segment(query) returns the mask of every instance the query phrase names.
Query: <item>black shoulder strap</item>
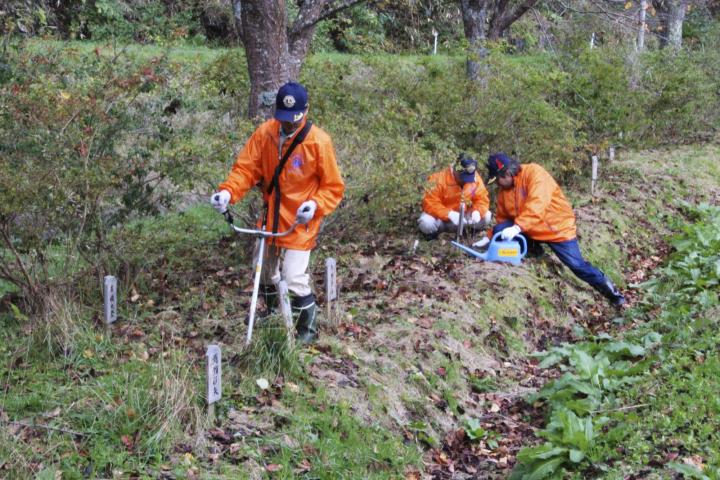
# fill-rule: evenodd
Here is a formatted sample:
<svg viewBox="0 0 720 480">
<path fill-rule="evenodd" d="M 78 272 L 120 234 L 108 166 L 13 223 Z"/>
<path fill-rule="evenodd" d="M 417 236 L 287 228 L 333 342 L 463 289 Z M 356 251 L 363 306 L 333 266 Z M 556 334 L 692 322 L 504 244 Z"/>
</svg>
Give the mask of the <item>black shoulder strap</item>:
<svg viewBox="0 0 720 480">
<path fill-rule="evenodd" d="M 274 172 L 273 178 L 268 187 L 267 193 L 270 194 L 275 193 L 275 197 L 273 217 L 273 233 L 277 233 L 280 209 L 280 190 L 279 177 L 286 163 L 296 146 L 303 142 L 312 126 L 312 122 L 308 120 L 302 130 L 296 135 L 291 144 L 284 154 Z"/>
</svg>

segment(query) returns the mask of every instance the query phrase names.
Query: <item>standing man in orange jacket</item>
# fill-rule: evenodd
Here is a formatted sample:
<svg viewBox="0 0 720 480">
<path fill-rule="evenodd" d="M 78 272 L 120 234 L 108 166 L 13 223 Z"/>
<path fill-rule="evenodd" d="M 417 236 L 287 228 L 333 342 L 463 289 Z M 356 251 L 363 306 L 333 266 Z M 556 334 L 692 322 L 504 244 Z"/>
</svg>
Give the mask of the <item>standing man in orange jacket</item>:
<svg viewBox="0 0 720 480">
<path fill-rule="evenodd" d="M 230 203 L 236 203 L 256 184 L 261 185 L 265 202 L 266 228 L 274 232 L 285 231 L 297 220 L 300 225 L 289 235 L 269 240 L 261 278 L 261 288 L 267 308 L 265 314 L 269 314 L 278 304 L 277 282 L 285 280 L 291 294 L 293 311 L 297 317 L 298 343 L 313 343 L 318 337 L 315 297 L 310 287 L 310 278 L 307 271 L 311 251 L 314 247 L 322 220 L 336 208 L 342 199 L 345 187 L 336 160 L 333 144 L 328 134 L 307 120 L 309 105 L 307 91 L 301 84 L 290 82 L 282 86 L 277 93 L 274 117 L 259 126 L 239 153 L 228 177 L 211 197 L 211 204 L 223 214 Z"/>
<path fill-rule="evenodd" d="M 452 166 L 431 175 L 428 179 L 429 186 L 424 196 L 422 204 L 423 212 L 418 219 L 418 227 L 427 239 L 434 239 L 442 231 L 455 231 L 458 227 L 460 219 L 460 208 L 461 202 L 465 202 L 467 207 L 467 225 L 476 229 L 482 229 L 490 222 L 492 214 L 489 209 L 489 197 L 488 192 L 480 176 L 477 172 L 477 161 L 461 152 L 453 169 Z"/>
<path fill-rule="evenodd" d="M 496 180 L 499 186 L 496 209 L 496 223 L 492 233 L 501 232 L 502 239 L 509 240 L 522 232 L 528 239 L 529 243 L 540 249 L 543 243 L 548 245 L 565 265 L 578 277 L 589 284 L 602 294 L 615 306 L 622 306 L 625 301 L 624 297 L 606 275 L 582 257 L 577 239 L 575 215 L 570 204 L 557 183 L 547 171 L 539 165 L 532 163 L 522 165 L 516 160 L 503 153 L 494 153 L 489 156 L 487 166 L 489 173 L 488 185 Z M 486 246 L 489 239 L 485 238 L 475 246 Z"/>
</svg>

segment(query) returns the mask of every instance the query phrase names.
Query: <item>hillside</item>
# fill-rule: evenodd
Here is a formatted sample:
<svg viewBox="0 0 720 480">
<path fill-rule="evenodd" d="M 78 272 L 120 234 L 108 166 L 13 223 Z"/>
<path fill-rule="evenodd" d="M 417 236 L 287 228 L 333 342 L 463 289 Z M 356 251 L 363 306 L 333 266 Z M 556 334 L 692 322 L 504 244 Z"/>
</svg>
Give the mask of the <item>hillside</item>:
<svg viewBox="0 0 720 480">
<path fill-rule="evenodd" d="M 90 471 L 99 476 L 183 478 L 289 478 L 302 475 L 315 478 L 432 478 L 506 477 L 519 448 L 536 442 L 533 432 L 543 424 L 542 413 L 523 399 L 558 372 L 541 370 L 528 353 L 603 332 L 617 337 L 634 324 L 643 292 L 629 288 L 630 308 L 620 315 L 575 279 L 551 255 L 527 260 L 519 267 L 473 261 L 461 255 L 444 239 L 412 246 L 416 236 L 410 221 L 398 236 L 358 232 L 354 243 L 339 242 L 326 235 L 313 260 L 314 276 L 319 287 L 325 256 L 338 258 L 341 322 L 335 331 L 323 323 L 321 340 L 317 346 L 294 352 L 278 344 L 284 332 L 279 328 L 259 328 L 251 352 L 244 351 L 244 316 L 251 287 L 246 244 L 229 233 L 212 209 L 199 204 L 182 213 L 169 214 L 146 233 L 169 254 L 151 266 L 144 293 L 121 291 L 122 318 L 106 336 L 95 313 L 95 323 L 80 327 L 86 339 L 58 358 L 24 342 L 8 342 L 26 329 L 20 318 L 4 316 L 4 377 L 3 418 L 19 421 L 3 431 L 4 471 L 12 478 L 15 472 L 64 470 L 67 479 Z M 603 169 L 601 193 L 594 199 L 580 189 L 569 190 L 579 219 L 583 251 L 627 287 L 652 275 L 668 249 L 666 238 L 683 219 L 677 201 L 719 203 L 718 147 L 688 147 L 668 151 L 623 152 L 615 164 Z M 224 394 L 214 421 L 207 420 L 203 400 L 204 350 L 209 343 L 220 344 L 225 357 Z M 470 418 L 478 420 L 486 433 L 478 444 L 456 436 Z M 206 249 L 185 248 L 192 232 L 204 232 Z M 255 380 L 266 377 L 271 385 L 263 391 Z"/>
<path fill-rule="evenodd" d="M 311 117 L 332 136 L 347 188 L 344 202 L 327 221 L 310 264 L 321 307 L 325 258 L 337 259 L 340 294 L 336 327 L 321 314 L 321 339 L 314 347 L 292 349 L 277 317 L 258 327 L 251 349 L 244 348 L 246 314 L 252 289 L 251 240 L 235 235 L 206 201 L 255 125 L 245 117 L 249 85 L 242 52 L 195 47 L 128 46 L 37 40 L 9 42 L 0 71 L 0 233 L 5 233 L 0 264 L 21 280 L 0 283 L 0 352 L 3 393 L 0 397 L 0 478 L 406 478 L 504 478 L 527 467 L 531 478 L 666 478 L 672 475 L 720 475 L 719 404 L 704 400 L 715 396 L 717 328 L 720 173 L 714 52 L 679 56 L 650 51 L 643 59 L 646 74 L 634 88 L 625 88 L 630 72 L 623 52 L 608 46 L 561 58 L 542 51 L 521 55 L 492 52 L 492 79 L 485 88 L 464 80 L 464 55 L 317 55 L 308 58 L 301 78 L 311 93 Z M 429 242 L 418 238 L 416 224 L 425 178 L 466 150 L 482 160 L 490 150 L 502 150 L 546 166 L 559 180 L 576 211 L 582 253 L 623 287 L 629 307 L 619 312 L 573 276 L 549 251 L 516 267 L 470 260 L 443 238 Z M 223 354 L 223 397 L 210 417 L 205 400 L 205 354 L 208 344 L 220 344 Z M 106 273 L 119 278 L 119 321 L 108 330 L 103 323 L 101 281 Z M 256 194 L 234 207 L 238 223 L 251 223 L 259 208 Z M 588 152 L 602 153 L 599 192 L 590 193 Z M 604 155 L 609 144 L 618 146 L 618 157 L 610 165 Z"/>
</svg>

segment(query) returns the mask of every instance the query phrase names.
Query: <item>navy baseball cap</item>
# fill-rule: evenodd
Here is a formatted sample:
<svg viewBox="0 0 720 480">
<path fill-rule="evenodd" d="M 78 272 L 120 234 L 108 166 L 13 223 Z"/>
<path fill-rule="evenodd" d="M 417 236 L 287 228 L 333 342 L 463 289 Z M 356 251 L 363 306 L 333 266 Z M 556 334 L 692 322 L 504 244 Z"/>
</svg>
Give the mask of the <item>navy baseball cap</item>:
<svg viewBox="0 0 720 480">
<path fill-rule="evenodd" d="M 508 165 L 511 163 L 511 159 L 504 153 L 500 152 L 498 153 L 494 153 L 489 155 L 487 163 L 488 173 L 489 175 L 487 183 L 488 185 L 492 183 L 496 180 L 498 176 L 503 174 L 506 170 Z"/>
<path fill-rule="evenodd" d="M 277 120 L 285 122 L 298 122 L 302 120 L 308 105 L 308 96 L 307 91 L 303 85 L 293 82 L 289 82 L 279 88 L 276 98 L 276 106 L 274 116 Z"/>
<path fill-rule="evenodd" d="M 464 153 L 460 153 L 458 157 L 455 169 L 457 173 L 462 184 L 471 183 L 475 183 L 475 175 L 477 168 L 477 161 Z"/>
</svg>

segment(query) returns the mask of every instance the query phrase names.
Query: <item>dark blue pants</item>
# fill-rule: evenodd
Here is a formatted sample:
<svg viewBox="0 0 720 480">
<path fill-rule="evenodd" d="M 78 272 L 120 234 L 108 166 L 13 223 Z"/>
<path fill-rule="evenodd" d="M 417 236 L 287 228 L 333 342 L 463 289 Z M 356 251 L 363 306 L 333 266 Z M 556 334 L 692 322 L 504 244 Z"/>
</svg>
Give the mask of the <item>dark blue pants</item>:
<svg viewBox="0 0 720 480">
<path fill-rule="evenodd" d="M 531 239 L 526 236 L 528 240 L 528 250 L 543 244 L 548 245 L 562 262 L 579 278 L 598 290 L 603 291 L 607 280 L 605 274 L 583 258 L 576 239 L 560 242 L 540 242 Z M 515 225 L 513 221 L 506 221 L 496 225 L 493 229 L 493 234 L 500 232 L 505 228 Z"/>
</svg>

